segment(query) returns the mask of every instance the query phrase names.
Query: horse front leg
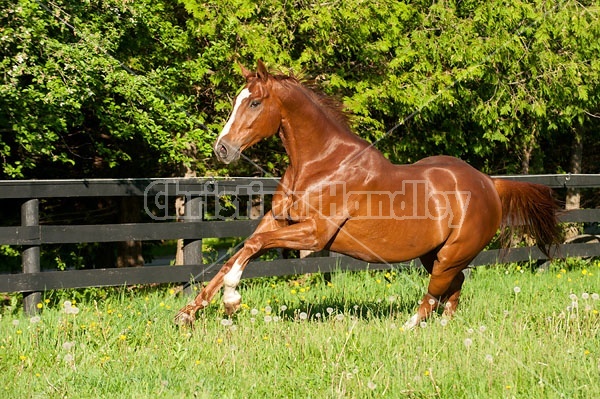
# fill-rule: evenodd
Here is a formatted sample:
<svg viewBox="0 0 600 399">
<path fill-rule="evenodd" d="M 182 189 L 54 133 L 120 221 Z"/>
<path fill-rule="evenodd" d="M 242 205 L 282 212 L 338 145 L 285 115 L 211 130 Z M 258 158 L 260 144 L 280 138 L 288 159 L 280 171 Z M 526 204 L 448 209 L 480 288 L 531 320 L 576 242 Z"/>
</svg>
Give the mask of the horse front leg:
<svg viewBox="0 0 600 399">
<path fill-rule="evenodd" d="M 243 247 L 225 263 L 218 272 L 192 301 L 179 310 L 174 319 L 175 323 L 179 325 L 191 325 L 195 320 L 196 313 L 200 310 L 208 306 L 219 290 L 225 285 L 224 299 L 230 304 L 237 303 L 238 307 L 241 297 L 237 301 L 235 288 L 231 291 L 231 286 L 237 286 L 234 276 L 241 273 L 238 269 L 239 267 L 237 261 L 243 253 Z M 254 235 L 264 231 L 269 231 L 287 225 L 287 221 L 274 218 L 271 212 L 267 212 L 253 234 Z M 227 304 L 225 309 L 229 312 L 232 306 Z M 233 268 L 235 273 L 229 274 Z"/>
</svg>

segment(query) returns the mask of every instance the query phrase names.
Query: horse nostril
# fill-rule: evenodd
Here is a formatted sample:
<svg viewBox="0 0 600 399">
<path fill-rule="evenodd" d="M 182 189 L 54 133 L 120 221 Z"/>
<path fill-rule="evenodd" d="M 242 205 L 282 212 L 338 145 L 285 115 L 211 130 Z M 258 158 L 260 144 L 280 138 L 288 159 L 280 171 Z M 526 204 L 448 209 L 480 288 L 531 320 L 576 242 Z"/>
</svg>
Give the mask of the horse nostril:
<svg viewBox="0 0 600 399">
<path fill-rule="evenodd" d="M 222 144 L 218 146 L 218 155 L 222 158 L 226 158 L 228 154 L 228 151 L 226 146 Z"/>
</svg>

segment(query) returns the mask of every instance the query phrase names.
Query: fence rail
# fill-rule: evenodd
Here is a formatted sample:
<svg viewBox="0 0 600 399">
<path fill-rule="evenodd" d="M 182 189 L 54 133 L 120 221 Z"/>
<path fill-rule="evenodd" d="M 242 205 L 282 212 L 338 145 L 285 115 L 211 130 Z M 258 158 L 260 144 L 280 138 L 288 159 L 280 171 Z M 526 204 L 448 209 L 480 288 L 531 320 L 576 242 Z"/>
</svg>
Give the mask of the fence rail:
<svg viewBox="0 0 600 399">
<path fill-rule="evenodd" d="M 168 179 L 102 179 L 15 181 L 0 181 L 0 199 L 21 200 L 21 226 L 0 226 L 0 245 L 22 246 L 23 273 L 0 275 L 0 292 L 26 292 L 26 310 L 34 311 L 39 292 L 52 289 L 158 283 L 200 282 L 212 278 L 221 265 L 201 265 L 201 240 L 205 238 L 242 237 L 250 235 L 257 224 L 258 220 L 203 220 L 203 198 L 209 195 L 217 197 L 223 195 L 250 196 L 258 194 L 270 195 L 276 190 L 278 178 L 237 178 L 223 179 L 201 178 L 195 179 L 172 178 Z M 184 265 L 131 268 L 113 268 L 54 271 L 40 271 L 40 250 L 43 245 L 53 244 L 164 240 L 185 239 Z M 144 204 L 167 212 L 169 203 L 177 197 L 185 197 L 188 214 L 183 223 L 176 222 L 173 215 L 158 215 L 155 222 L 114 224 L 78 225 L 55 225 L 39 224 L 40 200 L 50 198 L 110 197 L 144 197 Z M 387 269 L 398 265 L 370 264 L 344 256 L 336 256 L 267 261 L 256 261 L 245 271 L 244 278 L 298 274 L 312 272 L 329 272 L 337 270 Z M 600 175 L 564 175 L 496 176 L 501 178 L 539 183 L 558 189 L 600 188 Z M 472 262 L 472 266 L 486 265 L 501 262 L 513 262 L 546 259 L 536 247 L 484 251 Z M 579 257 L 600 256 L 600 243 L 571 243 L 561 246 L 559 253 L 561 257 Z M 566 212 L 560 217 L 562 222 L 576 222 L 595 223 L 600 221 L 600 209 L 582 209 Z"/>
</svg>

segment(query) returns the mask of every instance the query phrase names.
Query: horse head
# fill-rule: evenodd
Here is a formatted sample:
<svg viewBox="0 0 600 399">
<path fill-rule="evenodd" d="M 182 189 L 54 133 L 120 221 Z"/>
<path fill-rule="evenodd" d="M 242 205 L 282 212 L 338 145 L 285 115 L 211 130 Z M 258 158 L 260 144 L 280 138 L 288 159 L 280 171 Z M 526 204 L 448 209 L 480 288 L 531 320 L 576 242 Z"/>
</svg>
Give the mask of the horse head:
<svg viewBox="0 0 600 399">
<path fill-rule="evenodd" d="M 242 151 L 263 139 L 271 136 L 278 132 L 281 122 L 281 111 L 275 96 L 271 95 L 274 81 L 263 63 L 259 59 L 256 72 L 251 72 L 241 65 L 242 73 L 247 83 L 235 99 L 233 110 L 226 124 L 218 137 L 213 149 L 220 160 L 227 164 L 238 159 Z"/>
</svg>

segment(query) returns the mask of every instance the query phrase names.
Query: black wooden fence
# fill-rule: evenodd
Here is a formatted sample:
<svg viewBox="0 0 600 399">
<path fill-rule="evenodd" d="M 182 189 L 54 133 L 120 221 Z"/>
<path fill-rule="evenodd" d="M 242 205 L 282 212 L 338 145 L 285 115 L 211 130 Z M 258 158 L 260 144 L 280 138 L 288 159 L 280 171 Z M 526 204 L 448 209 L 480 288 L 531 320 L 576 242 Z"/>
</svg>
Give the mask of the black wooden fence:
<svg viewBox="0 0 600 399">
<path fill-rule="evenodd" d="M 24 292 L 26 311 L 33 313 L 41 291 L 55 289 L 159 283 L 200 282 L 212 278 L 219 269 L 220 264 L 202 264 L 202 239 L 212 237 L 244 237 L 250 235 L 258 221 L 234 213 L 233 220 L 218 220 L 220 209 L 212 209 L 213 217 L 207 219 L 209 200 L 225 195 L 232 199 L 273 194 L 279 179 L 261 178 L 257 179 L 243 178 L 218 179 L 202 178 L 194 179 L 173 178 L 169 179 L 99 179 L 20 181 L 0 181 L 0 198 L 21 201 L 21 226 L 0 226 L 0 245 L 9 245 L 22 247 L 22 273 L 0 275 L 0 292 Z M 167 240 L 184 239 L 184 265 L 143 267 L 40 271 L 40 247 L 49 244 Z M 152 220 L 142 223 L 87 225 L 62 225 L 40 224 L 39 212 L 40 200 L 51 198 L 112 197 L 131 197 L 143 197 L 145 207 Z M 340 270 L 387 269 L 395 266 L 383 264 L 372 265 L 344 256 L 325 256 L 291 260 L 257 261 L 247 268 L 244 277 L 275 276 Z M 540 183 L 557 189 L 568 188 L 575 189 L 600 188 L 600 175 L 531 175 L 527 176 L 501 176 L 502 178 Z M 544 255 L 535 247 L 483 251 L 472 263 L 473 266 L 492 264 L 499 262 L 513 262 L 544 259 Z M 600 256 L 600 244 L 570 243 L 559 248 L 562 257 Z M 600 221 L 600 209 L 581 209 L 567 212 L 561 216 L 561 221 L 594 223 Z M 186 214 L 182 222 L 176 222 L 172 204 L 176 197 L 184 197 L 186 202 Z"/>
</svg>

